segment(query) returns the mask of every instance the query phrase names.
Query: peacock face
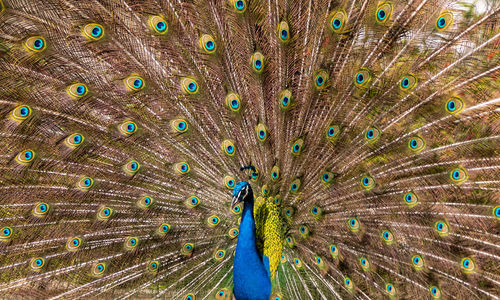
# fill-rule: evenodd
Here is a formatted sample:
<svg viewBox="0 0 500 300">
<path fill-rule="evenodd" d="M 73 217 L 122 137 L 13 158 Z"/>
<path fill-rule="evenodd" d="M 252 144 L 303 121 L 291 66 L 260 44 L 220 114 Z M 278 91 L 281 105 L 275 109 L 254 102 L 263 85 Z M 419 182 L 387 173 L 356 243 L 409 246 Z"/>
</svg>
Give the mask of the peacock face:
<svg viewBox="0 0 500 300">
<path fill-rule="evenodd" d="M 242 201 L 246 201 L 250 199 L 253 199 L 253 193 L 251 187 L 249 183 L 245 181 L 241 181 L 243 182 L 238 182 L 233 190 L 233 196 L 231 206 L 234 207 L 240 202 Z"/>
</svg>

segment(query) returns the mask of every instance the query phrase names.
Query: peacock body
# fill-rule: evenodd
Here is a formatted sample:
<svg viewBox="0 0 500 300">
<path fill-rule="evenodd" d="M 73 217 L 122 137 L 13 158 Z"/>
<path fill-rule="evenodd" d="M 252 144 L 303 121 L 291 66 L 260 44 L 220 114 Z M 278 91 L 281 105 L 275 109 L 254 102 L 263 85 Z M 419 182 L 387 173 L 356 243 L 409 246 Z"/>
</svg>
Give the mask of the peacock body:
<svg viewBox="0 0 500 300">
<path fill-rule="evenodd" d="M 368 0 L 267 1 L 257 0 L 98 0 L 0 0 L 0 299 L 234 299 L 368 299 L 498 299 L 500 294 L 500 117 L 500 2 L 496 0 L 467 1 L 433 0 L 380 1 Z"/>
</svg>

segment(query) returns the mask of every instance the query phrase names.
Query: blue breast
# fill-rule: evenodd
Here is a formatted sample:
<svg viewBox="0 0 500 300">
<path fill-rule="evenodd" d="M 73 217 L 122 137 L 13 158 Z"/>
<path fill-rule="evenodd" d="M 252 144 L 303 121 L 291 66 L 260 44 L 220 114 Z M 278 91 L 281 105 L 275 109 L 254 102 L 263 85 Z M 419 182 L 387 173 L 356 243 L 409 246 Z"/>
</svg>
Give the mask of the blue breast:
<svg viewBox="0 0 500 300">
<path fill-rule="evenodd" d="M 268 272 L 256 247 L 255 223 L 253 215 L 253 202 L 245 202 L 240 228 L 233 266 L 233 272 L 234 294 L 237 300 L 244 300 L 248 299 L 261 300 L 268 300 L 271 294 L 271 284 Z"/>
</svg>

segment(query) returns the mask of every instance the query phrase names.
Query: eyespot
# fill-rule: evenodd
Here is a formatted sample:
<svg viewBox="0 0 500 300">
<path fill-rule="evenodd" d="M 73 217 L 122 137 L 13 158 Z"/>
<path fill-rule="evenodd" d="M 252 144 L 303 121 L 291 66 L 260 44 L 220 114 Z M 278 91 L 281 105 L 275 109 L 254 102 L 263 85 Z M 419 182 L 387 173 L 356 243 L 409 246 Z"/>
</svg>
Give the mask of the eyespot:
<svg viewBox="0 0 500 300">
<path fill-rule="evenodd" d="M 293 216 L 295 211 L 293 207 L 286 207 L 285 210 L 285 214 L 287 217 L 291 217 Z"/>
<path fill-rule="evenodd" d="M 266 127 L 261 123 L 256 126 L 255 130 L 257 137 L 260 142 L 265 142 L 268 136 L 268 133 Z"/>
<path fill-rule="evenodd" d="M 323 210 L 320 206 L 316 205 L 315 205 L 311 207 L 310 212 L 314 219 L 319 220 L 322 218 L 323 214 Z"/>
<path fill-rule="evenodd" d="M 271 175 L 272 181 L 276 182 L 279 179 L 280 175 L 280 171 L 279 167 L 275 165 L 275 167 L 274 165 L 271 171 Z"/>
<path fill-rule="evenodd" d="M 232 295 L 230 290 L 225 288 L 219 289 L 216 293 L 215 299 L 218 300 L 229 300 L 233 299 Z"/>
<path fill-rule="evenodd" d="M 214 39 L 211 35 L 207 34 L 203 34 L 200 38 L 200 41 L 199 41 L 201 49 L 203 49 L 206 53 L 211 54 L 215 53 L 216 49 L 216 44 Z"/>
<path fill-rule="evenodd" d="M 46 262 L 45 258 L 41 257 L 36 257 L 31 259 L 29 265 L 31 270 L 35 271 L 39 271 L 45 266 Z"/>
<path fill-rule="evenodd" d="M 267 196 L 269 194 L 269 190 L 267 185 L 263 185 L 261 189 L 261 192 L 263 196 Z"/>
<path fill-rule="evenodd" d="M 387 230 L 383 230 L 381 233 L 381 237 L 384 243 L 388 245 L 392 245 L 394 242 L 394 236 L 391 231 Z"/>
<path fill-rule="evenodd" d="M 435 26 L 438 31 L 442 31 L 452 25 L 454 18 L 453 19 L 453 14 L 449 11 L 445 11 L 441 12 L 436 21 L 436 22 Z"/>
<path fill-rule="evenodd" d="M 462 184 L 464 182 L 468 179 L 468 175 L 465 169 L 464 169 L 460 167 L 453 169 L 450 173 L 450 177 L 452 182 L 458 185 Z"/>
<path fill-rule="evenodd" d="M 228 235 L 231 239 L 237 238 L 236 237 L 238 236 L 239 232 L 238 228 L 231 228 L 230 230 L 229 228 Z"/>
<path fill-rule="evenodd" d="M 235 9 L 238 13 L 242 13 L 246 11 L 247 5 L 246 1 L 244 0 L 231 0 Z"/>
<path fill-rule="evenodd" d="M 290 236 L 287 236 L 285 240 L 288 247 L 291 248 L 295 247 L 295 241 L 293 237 L 289 235 Z"/>
<path fill-rule="evenodd" d="M 104 28 L 100 25 L 95 23 L 91 23 L 84 26 L 83 31 L 83 35 L 87 38 L 91 40 L 97 40 L 101 39 L 104 35 Z"/>
<path fill-rule="evenodd" d="M 231 140 L 224 140 L 222 143 L 222 149 L 226 155 L 230 156 L 234 156 L 236 150 L 234 144 Z"/>
<path fill-rule="evenodd" d="M 186 255 L 191 255 L 194 249 L 194 245 L 195 244 L 187 242 L 189 243 L 184 243 L 182 247 L 181 252 L 182 254 L 188 256 Z"/>
<path fill-rule="evenodd" d="M 41 52 L 45 50 L 46 48 L 46 42 L 44 37 L 40 36 L 35 36 L 28 38 L 24 43 L 24 47 L 28 50 L 34 52 Z"/>
<path fill-rule="evenodd" d="M 171 226 L 167 223 L 163 223 L 159 225 L 157 229 L 157 233 L 161 236 L 164 236 L 171 230 Z"/>
<path fill-rule="evenodd" d="M 368 176 L 364 176 L 361 180 L 361 184 L 362 188 L 368 191 L 372 189 L 376 185 L 375 181 L 372 177 L 367 175 Z"/>
<path fill-rule="evenodd" d="M 333 244 L 329 245 L 329 251 L 332 256 L 333 259 L 337 259 L 339 256 L 339 250 L 337 246 Z"/>
<path fill-rule="evenodd" d="M 100 277 L 105 273 L 106 269 L 106 264 L 101 262 L 97 263 L 95 263 L 93 264 L 91 274 L 92 272 L 92 276 L 96 277 Z"/>
<path fill-rule="evenodd" d="M 347 223 L 348 227 L 351 232 L 358 232 L 360 229 L 360 224 L 357 218 L 350 218 Z"/>
<path fill-rule="evenodd" d="M 151 207 L 154 203 L 154 199 L 149 196 L 142 196 L 137 202 L 137 206 L 142 209 L 147 209 Z"/>
<path fill-rule="evenodd" d="M 98 210 L 97 214 L 97 218 L 100 220 L 104 221 L 108 220 L 114 215 L 114 211 L 111 207 L 103 206 Z"/>
<path fill-rule="evenodd" d="M 91 177 L 85 176 L 81 178 L 80 179 L 77 183 L 77 188 L 82 191 L 87 191 L 91 189 L 94 183 L 94 181 Z"/>
<path fill-rule="evenodd" d="M 10 239 L 13 235 L 14 230 L 13 229 L 12 227 L 6 226 L 7 227 L 2 227 L 0 230 L 0 241 L 6 241 L 10 240 Z"/>
<path fill-rule="evenodd" d="M 315 75 L 314 78 L 314 82 L 316 89 L 321 90 L 325 88 L 327 84 L 326 85 L 327 80 L 328 82 L 329 76 L 326 70 L 318 70 Z"/>
<path fill-rule="evenodd" d="M 120 132 L 121 133 L 126 136 L 130 136 L 134 134 L 137 130 L 138 129 L 136 124 L 134 122 L 130 121 L 126 121 L 121 124 L 120 124 L 118 128 Z"/>
<path fill-rule="evenodd" d="M 308 237 L 310 233 L 309 229 L 307 225 L 300 225 L 298 229 L 299 229 L 299 233 L 301 234 L 302 238 L 306 238 Z"/>
<path fill-rule="evenodd" d="M 160 265 L 159 261 L 155 260 L 151 261 L 147 264 L 147 271 L 151 273 L 154 273 L 159 271 Z"/>
<path fill-rule="evenodd" d="M 407 204 L 409 208 L 411 208 L 418 204 L 418 199 L 417 195 L 413 192 L 409 192 L 405 194 L 404 194 L 403 198 L 405 203 Z"/>
<path fill-rule="evenodd" d="M 330 27 L 334 33 L 338 33 L 342 31 L 344 26 L 347 19 L 347 14 L 343 11 L 337 11 L 330 14 Z"/>
<path fill-rule="evenodd" d="M 331 172 L 329 171 L 325 171 L 321 173 L 321 181 L 328 186 L 329 185 L 333 182 L 334 176 L 335 175 Z"/>
<path fill-rule="evenodd" d="M 31 108 L 29 106 L 25 105 L 20 105 L 10 112 L 10 118 L 19 123 L 27 119 L 31 116 L 32 112 Z"/>
<path fill-rule="evenodd" d="M 410 74 L 404 75 L 400 82 L 399 86 L 401 90 L 406 91 L 408 91 L 412 89 L 416 86 L 418 80 L 417 79 L 414 75 Z"/>
<path fill-rule="evenodd" d="M 286 263 L 287 261 L 286 256 L 283 254 L 282 253 L 280 260 L 281 263 Z"/>
<path fill-rule="evenodd" d="M 225 187 L 232 190 L 235 186 L 235 181 L 233 177 L 228 175 L 226 175 L 223 179 L 223 183 Z"/>
<path fill-rule="evenodd" d="M 122 167 L 123 170 L 126 174 L 131 176 L 137 173 L 139 170 L 141 166 L 140 165 L 136 160 L 132 160 L 128 162 Z"/>
<path fill-rule="evenodd" d="M 193 79 L 188 77 L 183 77 L 181 80 L 181 86 L 184 93 L 189 95 L 198 94 L 199 90 L 197 82 Z"/>
<path fill-rule="evenodd" d="M 136 92 L 137 91 L 142 90 L 145 86 L 145 82 L 143 78 L 137 75 L 130 75 L 123 80 L 126 88 L 130 91 Z"/>
<path fill-rule="evenodd" d="M 285 42 L 289 41 L 290 37 L 289 26 L 287 22 L 283 21 L 279 23 L 278 26 L 277 30 L 278 36 L 281 42 Z"/>
<path fill-rule="evenodd" d="M 70 85 L 69 85 L 66 90 L 67 94 L 74 99 L 79 99 L 83 97 L 88 94 L 88 89 L 86 85 L 82 83 L 75 83 Z"/>
<path fill-rule="evenodd" d="M 360 265 L 362 269 L 362 270 L 367 271 L 370 269 L 370 264 L 369 260 L 365 257 L 361 257 L 359 260 Z"/>
<path fill-rule="evenodd" d="M 365 68 L 361 68 L 355 76 L 355 85 L 358 87 L 366 87 L 371 80 L 372 74 L 370 70 Z"/>
<path fill-rule="evenodd" d="M 365 140 L 371 143 L 375 142 L 376 141 L 380 138 L 381 133 L 379 129 L 375 127 L 369 127 L 367 131 L 365 133 Z"/>
<path fill-rule="evenodd" d="M 326 139 L 332 142 L 336 140 L 340 133 L 340 126 L 335 124 L 333 124 L 329 126 L 326 131 Z"/>
<path fill-rule="evenodd" d="M 344 279 L 344 286 L 350 291 L 351 291 L 355 288 L 354 287 L 352 280 L 349 277 L 345 276 Z"/>
<path fill-rule="evenodd" d="M 449 233 L 449 228 L 450 230 L 448 223 L 444 220 L 439 220 L 434 223 L 434 228 L 436 232 L 438 235 L 443 237 L 448 235 Z"/>
<path fill-rule="evenodd" d="M 419 152 L 425 147 L 425 142 L 422 138 L 418 137 L 413 137 L 409 140 L 408 145 L 409 149 L 413 151 L 418 153 Z"/>
<path fill-rule="evenodd" d="M 189 208 L 193 208 L 197 207 L 200 203 L 200 201 L 198 197 L 194 196 L 189 196 L 185 201 L 185 205 Z"/>
<path fill-rule="evenodd" d="M 83 244 L 83 240 L 79 237 L 71 237 L 73 238 L 69 238 L 66 244 L 66 247 L 67 251 L 73 252 L 76 251 L 81 248 Z"/>
<path fill-rule="evenodd" d="M 261 52 L 255 52 L 251 57 L 250 62 L 253 70 L 257 73 L 261 73 L 264 68 L 264 57 Z"/>
<path fill-rule="evenodd" d="M 184 133 L 188 131 L 188 127 L 189 127 L 187 122 L 185 119 L 179 118 L 180 119 L 175 119 L 170 122 L 171 128 L 172 128 L 174 132 L 180 133 Z"/>
<path fill-rule="evenodd" d="M 279 100 L 280 100 L 280 106 L 283 111 L 284 111 L 290 108 L 291 107 L 292 99 L 292 94 L 290 90 L 286 89 L 281 92 Z"/>
<path fill-rule="evenodd" d="M 220 224 L 220 219 L 219 217 L 215 215 L 212 215 L 207 218 L 207 222 L 209 226 L 209 227 L 213 228 Z"/>
<path fill-rule="evenodd" d="M 377 5 L 376 15 L 376 19 L 378 23 L 384 23 L 388 20 L 390 19 L 391 15 L 392 15 L 393 9 L 392 3 L 388 2 L 382 2 Z"/>
<path fill-rule="evenodd" d="M 465 105 L 462 99 L 459 97 L 453 96 L 455 97 L 450 97 L 447 101 L 445 105 L 445 110 L 452 115 L 457 114 L 460 112 L 464 109 Z"/>
<path fill-rule="evenodd" d="M 235 93 L 231 92 L 226 96 L 226 104 L 231 111 L 235 112 L 239 112 L 239 111 L 241 107 L 241 101 L 239 95 Z"/>
<path fill-rule="evenodd" d="M 435 286 L 431 286 L 429 289 L 432 299 L 441 299 L 441 292 L 439 288 Z"/>
<path fill-rule="evenodd" d="M 300 190 L 301 184 L 301 180 L 298 178 L 294 179 L 290 185 L 290 192 L 293 193 L 298 193 Z"/>
<path fill-rule="evenodd" d="M 386 283 L 385 288 L 386 293 L 391 297 L 391 298 L 396 296 L 396 290 L 393 284 L 391 283 Z"/>
<path fill-rule="evenodd" d="M 291 149 L 291 153 L 295 156 L 296 156 L 300 155 L 304 145 L 304 140 L 300 138 L 293 143 Z"/>
<path fill-rule="evenodd" d="M 35 157 L 35 152 L 32 150 L 29 149 L 22 151 L 17 155 L 15 159 L 16 161 L 17 162 L 22 165 L 28 165 L 33 161 Z"/>
<path fill-rule="evenodd" d="M 301 267 L 302 269 L 302 261 L 298 258 L 294 258 L 293 262 L 296 267 L 300 269 Z"/>
<path fill-rule="evenodd" d="M 463 257 L 461 261 L 461 268 L 464 273 L 469 274 L 475 272 L 476 266 L 474 261 L 469 257 Z"/>
<path fill-rule="evenodd" d="M 238 215 L 241 214 L 242 210 L 242 206 L 241 208 L 242 204 L 240 202 L 239 204 L 233 207 L 232 210 L 233 213 Z"/>
<path fill-rule="evenodd" d="M 32 215 L 36 217 L 45 217 L 49 212 L 51 208 L 51 207 L 48 203 L 44 202 L 40 202 L 36 204 L 32 210 Z"/>
<path fill-rule="evenodd" d="M 137 237 L 131 236 L 126 238 L 124 244 L 124 249 L 128 251 L 134 250 L 139 244 L 139 240 Z"/>
<path fill-rule="evenodd" d="M 216 261 L 222 261 L 224 258 L 226 253 L 225 250 L 223 250 L 219 249 L 221 250 L 216 250 L 214 254 L 214 256 L 213 256 Z"/>
<path fill-rule="evenodd" d="M 418 271 L 418 270 L 422 270 L 424 267 L 424 259 L 419 255 L 416 255 L 412 256 L 411 262 L 414 269 Z"/>
<path fill-rule="evenodd" d="M 84 136 L 79 133 L 74 133 L 72 134 L 66 138 L 64 142 L 67 147 L 71 149 L 74 149 L 78 147 L 82 144 L 84 140 Z"/>
<path fill-rule="evenodd" d="M 495 206 L 492 211 L 492 212 L 494 216 L 494 218 L 495 216 L 497 220 L 500 220 L 500 206 Z"/>
<path fill-rule="evenodd" d="M 190 167 L 188 163 L 186 162 L 179 162 L 174 165 L 174 170 L 175 170 L 177 174 L 182 175 L 188 174 L 190 171 Z"/>
<path fill-rule="evenodd" d="M 326 269 L 326 265 L 324 261 L 321 257 L 317 256 L 315 256 L 314 259 L 315 264 L 322 270 L 325 270 Z"/>
<path fill-rule="evenodd" d="M 150 16 L 148 19 L 148 23 L 151 29 L 156 33 L 162 35 L 167 33 L 168 31 L 168 24 L 163 17 L 159 16 Z"/>
</svg>

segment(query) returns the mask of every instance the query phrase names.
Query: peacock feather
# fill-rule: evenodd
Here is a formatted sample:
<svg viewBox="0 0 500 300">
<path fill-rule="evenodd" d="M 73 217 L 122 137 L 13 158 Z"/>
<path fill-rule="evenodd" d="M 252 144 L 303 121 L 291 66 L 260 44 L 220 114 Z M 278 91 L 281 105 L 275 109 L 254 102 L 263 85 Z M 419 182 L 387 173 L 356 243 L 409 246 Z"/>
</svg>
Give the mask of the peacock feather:
<svg viewBox="0 0 500 300">
<path fill-rule="evenodd" d="M 0 0 L 0 298 L 13 299 L 258 299 L 500 299 L 500 279 L 500 2 L 496 0 L 274 0 Z"/>
</svg>

